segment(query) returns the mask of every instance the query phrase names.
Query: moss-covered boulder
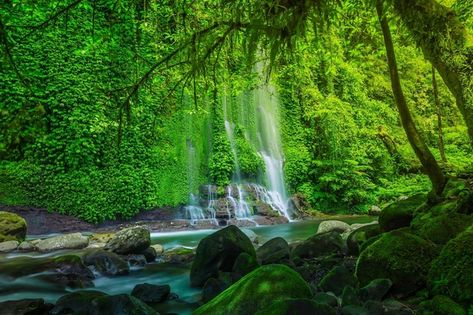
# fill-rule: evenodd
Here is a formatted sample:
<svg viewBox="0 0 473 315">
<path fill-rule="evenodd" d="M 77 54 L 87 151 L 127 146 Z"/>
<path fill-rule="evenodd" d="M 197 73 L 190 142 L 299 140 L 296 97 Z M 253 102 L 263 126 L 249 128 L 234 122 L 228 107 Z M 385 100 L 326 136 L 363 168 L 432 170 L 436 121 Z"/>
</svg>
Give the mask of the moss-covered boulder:
<svg viewBox="0 0 473 315">
<path fill-rule="evenodd" d="M 391 292 L 400 296 L 406 296 L 425 286 L 426 281 L 431 261 L 436 257 L 437 253 L 436 245 L 417 236 L 412 234 L 407 230 L 402 229 L 389 232 L 384 234 L 377 240 L 363 251 L 358 258 L 356 266 L 356 275 L 361 285 L 366 285 L 374 279 L 386 278 L 391 280 L 393 284 Z"/>
<path fill-rule="evenodd" d="M 431 241 L 437 244 L 442 245 L 446 244 L 449 240 L 453 238 L 470 226 L 473 222 L 473 216 L 464 214 L 447 211 L 439 214 L 434 213 L 429 211 L 429 212 L 418 214 L 411 223 L 411 230 L 416 234 L 423 238 Z"/>
<path fill-rule="evenodd" d="M 437 295 L 431 300 L 425 301 L 421 303 L 419 309 L 419 313 L 425 315 L 466 315 L 466 313 L 462 306 L 461 306 L 449 298 L 441 295 Z"/>
<path fill-rule="evenodd" d="M 278 301 L 272 304 L 266 308 L 257 312 L 255 315 L 283 315 L 306 314 L 329 315 L 336 315 L 337 313 L 335 309 L 326 304 L 318 303 L 312 300 L 308 299 L 288 299 L 286 300 Z"/>
<path fill-rule="evenodd" d="M 432 262 L 428 277 L 428 286 L 433 293 L 447 295 L 460 302 L 464 302 L 473 303 L 473 226 L 470 226 L 468 229 L 461 233 L 455 238 L 449 241 L 442 249 L 439 256 Z"/>
<path fill-rule="evenodd" d="M 347 249 L 347 253 L 350 255 L 358 255 L 360 251 L 361 246 L 369 239 L 378 235 L 381 233 L 380 227 L 378 223 L 374 223 L 372 224 L 364 225 L 356 229 L 349 233 L 346 241 Z"/>
<path fill-rule="evenodd" d="M 254 256 L 250 255 L 249 254 L 244 252 L 239 255 L 235 261 L 232 271 L 234 279 L 239 279 L 245 275 L 249 273 L 259 267 L 260 265 Z"/>
<path fill-rule="evenodd" d="M 26 235 L 27 228 L 26 221 L 22 217 L 10 212 L 0 211 L 0 242 L 15 240 L 20 242 L 24 240 Z"/>
<path fill-rule="evenodd" d="M 337 266 L 332 269 L 323 277 L 318 285 L 320 289 L 326 292 L 332 292 L 338 296 L 343 292 L 345 286 L 357 287 L 358 285 L 357 280 L 353 274 L 353 273 L 348 270 L 343 266 Z"/>
<path fill-rule="evenodd" d="M 332 254 L 339 253 L 343 252 L 344 248 L 344 243 L 341 236 L 338 232 L 333 231 L 327 233 L 315 235 L 302 242 L 295 247 L 291 253 L 292 257 L 303 258 L 311 258 L 324 256 Z"/>
<path fill-rule="evenodd" d="M 218 278 L 219 272 L 231 272 L 238 256 L 242 253 L 246 253 L 255 258 L 256 258 L 256 253 L 251 241 L 238 227 L 231 225 L 212 234 L 206 237 L 199 242 L 191 269 L 190 276 L 191 286 L 202 286 L 209 278 Z"/>
<path fill-rule="evenodd" d="M 86 266 L 93 266 L 95 269 L 97 271 L 103 275 L 111 276 L 120 275 L 127 275 L 130 269 L 128 263 L 118 255 L 112 252 L 98 249 L 100 250 L 93 250 L 89 251 L 82 256 L 83 261 Z"/>
<path fill-rule="evenodd" d="M 311 298 L 311 290 L 305 281 L 301 278 L 299 274 L 287 266 L 274 264 L 275 265 L 266 265 L 259 268 L 250 273 L 228 288 L 206 304 L 198 308 L 193 314 L 196 315 L 215 315 L 238 314 L 242 315 L 249 314 L 254 314 L 258 311 L 264 309 L 273 303 L 279 301 L 292 298 L 299 299 Z"/>
<path fill-rule="evenodd" d="M 108 240 L 104 248 L 105 249 L 112 251 L 118 254 L 124 255 L 131 254 L 140 254 L 144 251 L 150 246 L 151 242 L 150 236 L 150 232 L 148 228 L 143 226 L 134 226 L 127 228 L 123 229 L 116 233 L 112 238 Z"/>
<path fill-rule="evenodd" d="M 379 216 L 379 223 L 381 230 L 385 232 L 409 226 L 413 218 L 415 211 L 426 202 L 427 198 L 425 194 L 416 194 L 416 195 L 409 197 L 405 199 L 394 202 L 382 210 Z"/>
<path fill-rule="evenodd" d="M 86 314 L 89 312 L 93 311 L 94 307 L 92 303 L 94 299 L 107 296 L 107 294 L 100 291 L 92 290 L 80 290 L 82 291 L 77 291 L 64 295 L 57 300 L 56 304 L 52 310 L 51 310 L 50 314 L 54 315 L 59 314 Z"/>
<path fill-rule="evenodd" d="M 290 248 L 286 240 L 280 237 L 275 238 L 271 239 L 258 248 L 256 252 L 258 260 L 264 265 L 265 264 L 278 263 L 284 260 L 289 259 L 290 255 Z"/>
</svg>

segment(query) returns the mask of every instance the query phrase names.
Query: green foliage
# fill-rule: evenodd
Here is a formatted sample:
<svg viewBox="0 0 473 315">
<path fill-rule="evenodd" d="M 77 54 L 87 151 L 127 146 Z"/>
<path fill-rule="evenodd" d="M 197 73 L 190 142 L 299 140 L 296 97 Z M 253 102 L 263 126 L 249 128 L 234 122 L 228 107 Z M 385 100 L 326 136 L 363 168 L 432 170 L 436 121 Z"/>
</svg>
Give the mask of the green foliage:
<svg viewBox="0 0 473 315">
<path fill-rule="evenodd" d="M 209 173 L 211 180 L 215 183 L 220 186 L 224 186 L 228 185 L 231 181 L 231 177 L 234 171 L 234 161 L 232 156 L 230 144 L 224 134 L 220 134 L 214 138 L 213 146 L 212 155 L 209 162 Z"/>
</svg>

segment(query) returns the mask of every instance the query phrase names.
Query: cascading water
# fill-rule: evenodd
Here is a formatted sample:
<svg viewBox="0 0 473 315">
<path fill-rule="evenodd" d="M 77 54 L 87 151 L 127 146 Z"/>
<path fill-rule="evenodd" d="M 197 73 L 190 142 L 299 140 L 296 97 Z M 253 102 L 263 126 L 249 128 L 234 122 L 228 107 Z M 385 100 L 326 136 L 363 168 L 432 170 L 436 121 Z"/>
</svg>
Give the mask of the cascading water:
<svg viewBox="0 0 473 315">
<path fill-rule="evenodd" d="M 291 220 L 288 204 L 287 190 L 285 184 L 283 168 L 284 160 L 282 151 L 281 140 L 279 132 L 279 108 L 275 90 L 273 86 L 268 83 L 259 87 L 256 92 L 257 116 L 257 129 L 258 147 L 265 166 L 266 184 L 268 188 L 267 195 L 270 199 L 268 203 L 281 214 Z M 258 74 L 263 74 L 261 62 L 257 66 Z"/>
</svg>

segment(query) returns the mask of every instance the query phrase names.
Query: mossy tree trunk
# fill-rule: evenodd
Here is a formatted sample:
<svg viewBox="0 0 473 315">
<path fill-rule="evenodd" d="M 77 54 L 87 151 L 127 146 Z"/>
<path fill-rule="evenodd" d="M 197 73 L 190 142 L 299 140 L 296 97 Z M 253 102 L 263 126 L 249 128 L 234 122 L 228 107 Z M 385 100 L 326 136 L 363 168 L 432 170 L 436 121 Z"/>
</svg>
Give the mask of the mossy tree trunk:
<svg viewBox="0 0 473 315">
<path fill-rule="evenodd" d="M 425 57 L 433 64 L 456 99 L 456 103 L 467 125 L 471 145 L 473 146 L 473 43 L 462 23 L 451 9 L 440 4 L 434 0 L 395 0 L 394 9 L 411 32 L 418 47 L 422 49 Z"/>
<path fill-rule="evenodd" d="M 399 76 L 393 43 L 389 26 L 383 7 L 383 0 L 376 0 L 376 8 L 384 39 L 388 65 L 390 74 L 392 90 L 394 95 L 395 102 L 399 112 L 402 124 L 407 136 L 409 142 L 413 148 L 432 184 L 432 192 L 437 196 L 441 194 L 446 183 L 446 179 L 442 171 L 434 157 L 420 135 L 414 122 L 406 101 L 402 88 Z"/>
<path fill-rule="evenodd" d="M 438 139 L 438 146 L 442 162 L 446 165 L 447 161 L 445 153 L 443 136 L 442 121 L 442 107 L 441 103 L 439 99 L 437 83 L 436 79 L 436 75 L 435 73 L 436 71 L 434 66 L 432 66 L 432 80 L 433 90 L 436 108 L 437 117 Z"/>
</svg>

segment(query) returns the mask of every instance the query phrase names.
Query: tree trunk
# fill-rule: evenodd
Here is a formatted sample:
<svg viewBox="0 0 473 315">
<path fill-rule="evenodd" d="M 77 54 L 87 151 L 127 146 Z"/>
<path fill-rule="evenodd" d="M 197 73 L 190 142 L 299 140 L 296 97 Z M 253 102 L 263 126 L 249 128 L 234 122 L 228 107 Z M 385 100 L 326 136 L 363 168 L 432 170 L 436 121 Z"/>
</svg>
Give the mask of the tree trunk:
<svg viewBox="0 0 473 315">
<path fill-rule="evenodd" d="M 441 158 L 443 164 L 447 164 L 447 161 L 445 153 L 443 137 L 442 120 L 442 106 L 440 102 L 438 94 L 438 90 L 435 71 L 436 72 L 435 68 L 432 64 L 432 80 L 433 90 L 436 107 L 437 118 L 438 134 L 438 146 Z"/>
<path fill-rule="evenodd" d="M 382 0 L 376 0 L 376 8 L 384 39 L 387 58 L 391 80 L 391 84 L 396 105 L 398 109 L 403 127 L 406 133 L 408 139 L 416 155 L 419 159 L 432 184 L 432 191 L 435 196 L 439 196 L 442 192 L 446 183 L 446 179 L 442 171 L 434 157 L 421 137 L 417 129 L 413 120 L 403 93 L 398 72 L 396 58 L 389 25 L 383 9 L 383 4 Z"/>
<path fill-rule="evenodd" d="M 396 0 L 393 7 L 413 36 L 417 46 L 421 48 L 426 58 L 433 64 L 456 99 L 456 104 L 464 118 L 467 127 L 471 145 L 473 146 L 473 50 L 472 40 L 468 38 L 467 31 L 453 11 L 434 0 Z"/>
</svg>

